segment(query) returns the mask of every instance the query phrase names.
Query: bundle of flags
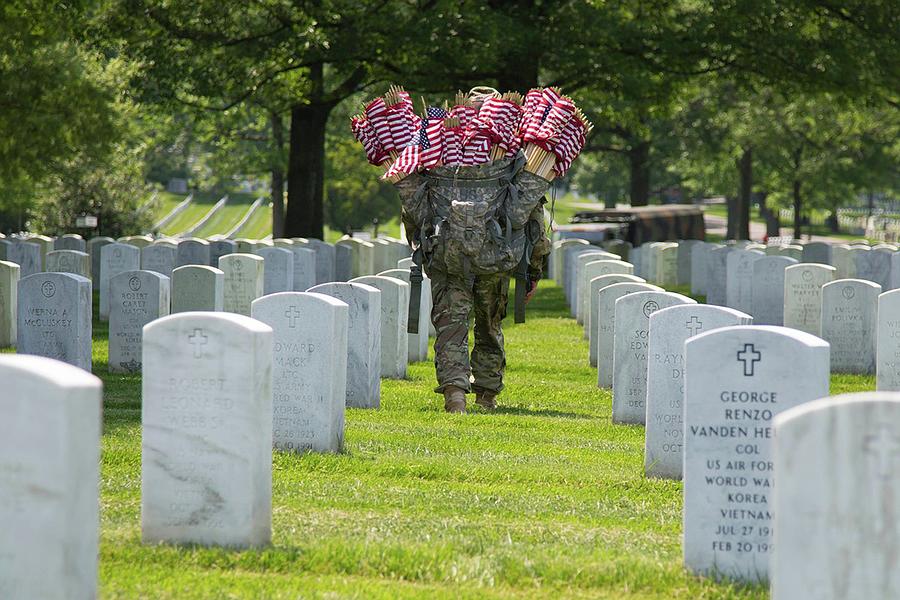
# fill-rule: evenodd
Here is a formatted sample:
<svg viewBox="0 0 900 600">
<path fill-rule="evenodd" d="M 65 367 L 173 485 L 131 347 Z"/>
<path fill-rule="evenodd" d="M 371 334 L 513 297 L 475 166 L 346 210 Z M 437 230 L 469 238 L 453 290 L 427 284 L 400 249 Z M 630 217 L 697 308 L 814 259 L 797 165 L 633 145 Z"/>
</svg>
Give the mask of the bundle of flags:
<svg viewBox="0 0 900 600">
<path fill-rule="evenodd" d="M 473 166 L 514 156 L 522 149 L 526 157 L 526 170 L 549 180 L 565 174 L 582 149 L 592 126 L 571 99 L 554 88 L 532 89 L 523 97 L 516 92 L 496 93 L 476 98 L 458 93 L 453 107 L 426 106 L 422 117 L 416 115 L 409 94 L 399 87 L 391 86 L 388 92 L 365 105 L 363 112 L 351 118 L 351 128 L 357 140 L 363 145 L 369 162 L 385 169 L 384 178 L 395 182 L 414 172 L 439 166 Z"/>
</svg>

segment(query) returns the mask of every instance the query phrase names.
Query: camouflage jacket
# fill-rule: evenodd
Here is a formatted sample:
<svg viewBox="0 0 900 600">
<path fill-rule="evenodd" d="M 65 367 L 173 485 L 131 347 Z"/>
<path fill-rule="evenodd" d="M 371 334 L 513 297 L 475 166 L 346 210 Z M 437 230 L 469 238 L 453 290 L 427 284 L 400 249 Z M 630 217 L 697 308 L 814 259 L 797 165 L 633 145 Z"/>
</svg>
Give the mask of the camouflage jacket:
<svg viewBox="0 0 900 600">
<path fill-rule="evenodd" d="M 528 274 L 534 280 L 539 279 L 543 271 L 544 257 L 549 254 L 550 244 L 545 232 L 543 213 L 543 196 L 550 182 L 522 169 L 524 158 L 519 157 L 471 167 L 439 167 L 423 173 L 410 175 L 396 185 L 403 201 L 402 218 L 413 251 L 421 250 L 424 268 L 452 274 L 489 274 L 511 272 L 519 265 L 524 253 L 528 252 Z"/>
</svg>

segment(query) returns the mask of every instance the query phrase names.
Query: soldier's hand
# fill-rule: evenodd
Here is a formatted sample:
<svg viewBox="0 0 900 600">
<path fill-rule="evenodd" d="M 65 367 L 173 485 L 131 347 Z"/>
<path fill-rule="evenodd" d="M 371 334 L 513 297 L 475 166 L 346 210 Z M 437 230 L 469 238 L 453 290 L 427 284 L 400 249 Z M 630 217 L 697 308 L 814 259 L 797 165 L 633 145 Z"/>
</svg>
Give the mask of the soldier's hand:
<svg viewBox="0 0 900 600">
<path fill-rule="evenodd" d="M 536 292 L 537 291 L 538 283 L 537 281 L 529 281 L 529 289 L 526 293 L 525 298 L 526 305 L 530 301 Z"/>
</svg>

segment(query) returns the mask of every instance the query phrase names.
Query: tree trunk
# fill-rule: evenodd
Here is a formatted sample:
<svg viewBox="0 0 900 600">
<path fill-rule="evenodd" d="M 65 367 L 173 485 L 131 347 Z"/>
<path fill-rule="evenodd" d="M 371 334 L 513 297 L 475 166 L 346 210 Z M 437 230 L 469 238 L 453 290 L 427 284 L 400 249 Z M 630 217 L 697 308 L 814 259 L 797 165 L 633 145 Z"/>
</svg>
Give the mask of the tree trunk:
<svg viewBox="0 0 900 600">
<path fill-rule="evenodd" d="M 736 214 L 737 214 L 735 197 L 731 196 L 726 196 L 726 240 L 732 240 L 737 239 Z"/>
<path fill-rule="evenodd" d="M 648 205 L 650 188 L 650 167 L 649 162 L 650 142 L 643 140 L 633 145 L 627 153 L 630 166 L 630 196 L 631 206 L 644 206 Z"/>
<path fill-rule="evenodd" d="M 740 183 L 739 188 L 739 193 L 735 203 L 735 230 L 736 239 L 750 239 L 750 215 L 753 173 L 752 148 L 746 147 L 737 163 Z"/>
<path fill-rule="evenodd" d="M 273 157 L 271 169 L 271 193 L 273 217 L 273 238 L 279 238 L 284 236 L 284 168 L 282 156 L 284 145 L 283 121 L 280 115 L 274 111 L 269 114 L 272 133 L 273 147 L 272 151 Z"/>
<path fill-rule="evenodd" d="M 793 201 L 794 217 L 793 221 L 794 235 L 795 240 L 799 241 L 802 235 L 801 228 L 802 221 L 801 214 L 802 207 L 801 188 L 801 182 L 796 178 L 793 182 Z"/>
<path fill-rule="evenodd" d="M 288 203 L 284 231 L 286 237 L 309 237 L 322 239 L 324 232 L 323 206 L 324 186 L 325 133 L 328 116 L 333 105 L 329 104 L 321 105 L 312 104 L 294 106 L 291 110 L 291 119 L 288 167 Z"/>
</svg>

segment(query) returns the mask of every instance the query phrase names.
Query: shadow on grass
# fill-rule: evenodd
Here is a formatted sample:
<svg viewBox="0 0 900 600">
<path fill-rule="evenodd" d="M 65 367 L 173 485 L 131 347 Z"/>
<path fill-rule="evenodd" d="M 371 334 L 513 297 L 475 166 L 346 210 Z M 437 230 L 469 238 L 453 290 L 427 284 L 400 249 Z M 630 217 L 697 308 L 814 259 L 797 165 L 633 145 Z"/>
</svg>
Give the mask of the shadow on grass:
<svg viewBox="0 0 900 600">
<path fill-rule="evenodd" d="M 587 419 L 593 419 L 597 417 L 591 414 L 567 412 L 553 410 L 541 409 L 534 410 L 521 407 L 511 406 L 510 407 L 499 405 L 498 408 L 492 411 L 478 411 L 482 414 L 512 415 L 517 416 L 551 417 L 556 418 Z M 502 403 L 502 397 L 497 401 Z"/>
</svg>

